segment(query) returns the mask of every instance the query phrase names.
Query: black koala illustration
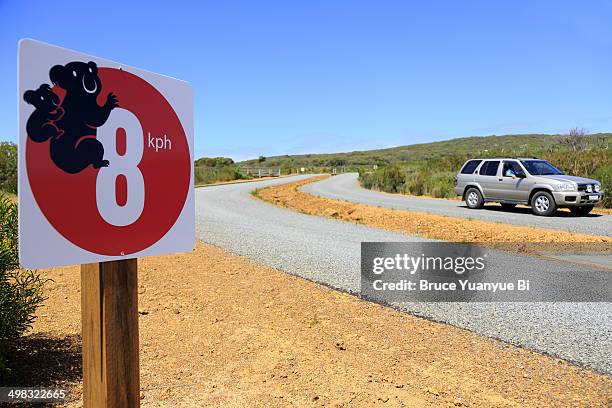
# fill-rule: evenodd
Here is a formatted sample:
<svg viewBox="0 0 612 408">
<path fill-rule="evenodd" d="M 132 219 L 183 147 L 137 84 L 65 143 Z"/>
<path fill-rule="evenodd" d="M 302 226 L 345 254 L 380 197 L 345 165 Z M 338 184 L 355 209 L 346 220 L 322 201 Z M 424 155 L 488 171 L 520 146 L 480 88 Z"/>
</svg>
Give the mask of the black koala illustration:
<svg viewBox="0 0 612 408">
<path fill-rule="evenodd" d="M 36 90 L 29 90 L 24 93 L 24 100 L 35 107 L 35 111 L 31 114 L 27 122 L 26 128 L 28 136 L 35 142 L 42 142 L 61 136 L 63 133 L 55 123 L 64 113 L 63 109 L 58 106 L 60 101 L 59 97 L 53 92 L 48 84 L 43 84 Z"/>
<path fill-rule="evenodd" d="M 77 173 L 92 165 L 94 169 L 109 166 L 109 161 L 104 159 L 104 148 L 101 142 L 96 139 L 97 129 L 107 121 L 111 111 L 119 105 L 114 93 L 108 93 L 104 106 L 99 106 L 96 99 L 101 91 L 102 84 L 98 74 L 97 65 L 93 62 L 84 63 L 84 62 L 75 61 L 64 65 L 54 65 L 49 72 L 50 79 L 52 83 L 67 91 L 61 105 L 64 114 L 54 122 L 61 133 L 50 141 L 50 156 L 56 166 L 68 173 Z"/>
</svg>

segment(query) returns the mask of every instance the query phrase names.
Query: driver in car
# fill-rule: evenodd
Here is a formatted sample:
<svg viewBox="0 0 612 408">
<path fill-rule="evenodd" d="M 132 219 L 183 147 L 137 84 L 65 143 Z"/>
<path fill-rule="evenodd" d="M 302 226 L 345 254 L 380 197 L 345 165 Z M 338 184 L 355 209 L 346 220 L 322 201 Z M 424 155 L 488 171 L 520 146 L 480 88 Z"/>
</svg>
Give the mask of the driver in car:
<svg viewBox="0 0 612 408">
<path fill-rule="evenodd" d="M 508 166 L 505 170 L 504 172 L 504 176 L 509 177 L 516 178 L 516 175 L 512 166 Z"/>
</svg>

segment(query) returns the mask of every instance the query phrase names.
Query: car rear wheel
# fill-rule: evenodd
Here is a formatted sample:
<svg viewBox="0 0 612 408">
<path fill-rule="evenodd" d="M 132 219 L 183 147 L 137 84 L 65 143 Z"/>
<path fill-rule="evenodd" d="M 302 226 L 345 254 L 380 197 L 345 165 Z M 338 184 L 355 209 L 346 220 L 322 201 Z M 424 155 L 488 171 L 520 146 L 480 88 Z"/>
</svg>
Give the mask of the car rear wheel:
<svg viewBox="0 0 612 408">
<path fill-rule="evenodd" d="M 592 211 L 593 207 L 594 206 L 582 206 L 578 207 L 570 207 L 570 209 L 571 213 L 577 216 L 584 216 L 588 214 Z"/>
<path fill-rule="evenodd" d="M 478 209 L 482 208 L 484 204 L 484 200 L 481 193 L 477 188 L 471 188 L 466 191 L 465 197 L 465 201 L 468 207 L 472 209 Z"/>
<path fill-rule="evenodd" d="M 557 206 L 552 195 L 548 192 L 544 191 L 540 191 L 535 194 L 531 200 L 531 204 L 532 210 L 535 215 L 544 216 L 550 216 L 554 215 L 557 209 Z"/>
<path fill-rule="evenodd" d="M 516 204 L 508 203 L 501 203 L 501 205 L 502 209 L 507 210 L 511 210 L 515 208 L 516 206 Z"/>
</svg>

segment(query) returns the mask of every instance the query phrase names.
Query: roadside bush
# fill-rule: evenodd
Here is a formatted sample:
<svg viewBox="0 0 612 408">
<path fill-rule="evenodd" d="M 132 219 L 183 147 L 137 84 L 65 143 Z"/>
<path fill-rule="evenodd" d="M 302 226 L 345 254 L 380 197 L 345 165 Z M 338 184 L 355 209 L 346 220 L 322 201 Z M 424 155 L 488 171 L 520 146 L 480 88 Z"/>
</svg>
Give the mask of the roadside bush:
<svg viewBox="0 0 612 408">
<path fill-rule="evenodd" d="M 593 174 L 593 177 L 601 182 L 604 190 L 604 197 L 601 205 L 606 208 L 612 208 L 612 162 L 606 166 L 599 169 Z"/>
<path fill-rule="evenodd" d="M 438 198 L 452 198 L 455 196 L 453 191 L 454 185 L 454 173 L 448 172 L 441 172 L 433 173 L 423 170 L 417 170 L 408 173 L 406 177 L 406 186 L 405 193 L 417 196 L 426 195 Z"/>
<path fill-rule="evenodd" d="M 292 167 L 289 165 L 284 165 L 286 166 L 282 166 L 280 170 L 281 170 L 281 175 L 286 175 L 295 173 L 299 172 L 299 169 L 297 168 Z"/>
<path fill-rule="evenodd" d="M 406 181 L 404 172 L 396 165 L 391 165 L 383 168 L 382 181 L 382 190 L 386 192 L 396 193 L 400 192 L 404 192 L 405 181 Z"/>
<path fill-rule="evenodd" d="M 361 168 L 359 171 L 359 181 L 364 188 L 376 190 L 378 188 L 375 188 L 376 182 L 376 175 L 374 172 L 370 171 L 363 171 Z"/>
<path fill-rule="evenodd" d="M 375 190 L 382 190 L 383 170 L 379 169 L 375 171 L 364 171 L 360 170 L 359 180 L 365 188 Z"/>
<path fill-rule="evenodd" d="M 383 168 L 380 168 L 375 171 L 360 171 L 359 180 L 365 188 L 370 189 L 392 193 L 403 193 L 405 189 L 406 176 L 403 170 L 396 165 L 390 165 Z"/>
<path fill-rule="evenodd" d="M 195 161 L 195 167 L 222 167 L 227 166 L 235 164 L 234 163 L 233 159 L 226 157 L 203 157 Z"/>
<path fill-rule="evenodd" d="M 417 171 L 412 173 L 408 176 L 407 187 L 406 192 L 413 195 L 419 196 L 425 194 L 425 185 L 426 179 L 423 172 Z"/>
<path fill-rule="evenodd" d="M 199 166 L 194 167 L 194 176 L 196 185 L 199 184 L 208 184 L 218 182 L 226 182 L 245 178 L 236 166 L 209 167 Z"/>
<path fill-rule="evenodd" d="M 0 142 L 0 190 L 14 194 L 17 194 L 17 145 L 11 142 Z"/>
<path fill-rule="evenodd" d="M 18 259 L 18 234 L 17 230 L 18 224 L 17 205 L 4 196 L 0 196 L 0 334 L 0 374 L 6 370 L 5 363 L 5 357 L 14 341 L 30 327 L 35 318 L 35 312 L 45 299 L 43 295 L 43 289 L 45 282 L 36 271 L 32 271 L 20 269 Z"/>
<path fill-rule="evenodd" d="M 444 172 L 433 175 L 427 182 L 427 186 L 426 189 L 425 194 L 436 198 L 452 198 L 456 197 L 454 190 L 454 180 L 455 174 L 448 172 Z"/>
</svg>

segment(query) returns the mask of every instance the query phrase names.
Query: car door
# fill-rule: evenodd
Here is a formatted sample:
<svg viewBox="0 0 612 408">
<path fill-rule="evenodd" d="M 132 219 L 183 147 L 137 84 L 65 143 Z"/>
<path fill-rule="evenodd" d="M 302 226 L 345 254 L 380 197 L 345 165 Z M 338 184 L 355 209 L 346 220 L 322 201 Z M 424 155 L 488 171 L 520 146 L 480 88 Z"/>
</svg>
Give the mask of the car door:
<svg viewBox="0 0 612 408">
<path fill-rule="evenodd" d="M 516 200 L 523 202 L 528 202 L 530 193 L 535 183 L 534 177 L 529 174 L 526 170 L 522 163 L 519 163 L 519 166 L 525 175 L 526 176 L 522 180 L 518 185 L 517 195 L 518 199 Z"/>
<path fill-rule="evenodd" d="M 526 174 L 520 165 L 517 160 L 504 160 L 502 166 L 500 176 L 498 179 L 499 183 L 499 198 L 508 200 L 509 201 L 527 201 L 529 189 L 525 190 L 526 179 L 525 176 Z M 506 174 L 509 169 L 515 176 L 514 178 Z"/>
<path fill-rule="evenodd" d="M 499 196 L 500 182 L 498 179 L 498 176 L 500 164 L 500 160 L 486 160 L 481 166 L 478 172 L 477 179 L 483 190 L 483 194 L 486 199 L 494 199 Z"/>
</svg>

